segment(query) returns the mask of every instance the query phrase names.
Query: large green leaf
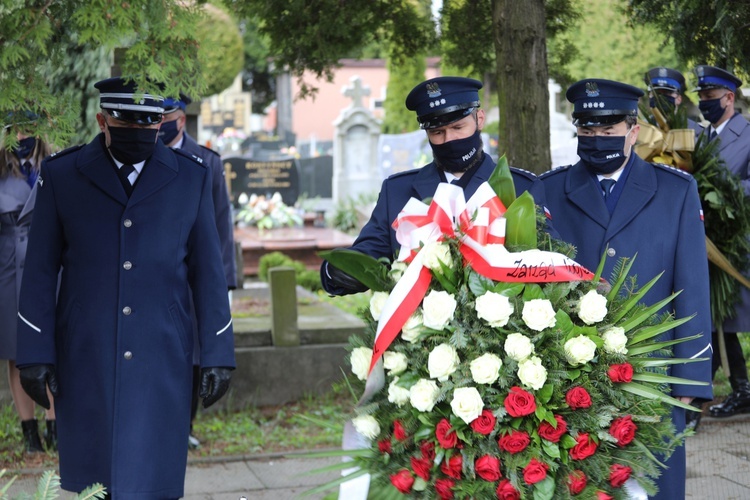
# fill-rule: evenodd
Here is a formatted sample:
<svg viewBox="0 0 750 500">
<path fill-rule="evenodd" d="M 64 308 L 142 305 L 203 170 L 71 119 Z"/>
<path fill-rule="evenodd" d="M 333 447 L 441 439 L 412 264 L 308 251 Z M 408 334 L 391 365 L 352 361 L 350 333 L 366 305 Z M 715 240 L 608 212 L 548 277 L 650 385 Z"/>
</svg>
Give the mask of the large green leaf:
<svg viewBox="0 0 750 500">
<path fill-rule="evenodd" d="M 623 383 L 619 384 L 620 388 L 623 390 L 642 397 L 659 400 L 664 403 L 683 408 L 687 410 L 696 411 L 696 408 L 662 392 L 657 388 L 635 382 L 631 382 L 629 383 Z"/>
<path fill-rule="evenodd" d="M 516 246 L 524 248 L 537 248 L 536 209 L 533 197 L 526 191 L 509 206 L 504 216 L 506 220 L 506 244 L 512 246 Z"/>
<path fill-rule="evenodd" d="M 629 344 L 633 345 L 654 337 L 664 332 L 677 327 L 685 323 L 694 317 L 695 313 L 693 315 L 675 320 L 668 320 L 656 325 L 643 328 L 634 333 Z"/>
<path fill-rule="evenodd" d="M 320 256 L 334 266 L 340 269 L 356 279 L 373 291 L 390 291 L 391 285 L 387 273 L 387 268 L 382 262 L 370 256 L 358 251 L 347 249 L 333 249 L 335 250 L 317 252 Z"/>
<path fill-rule="evenodd" d="M 709 384 L 703 381 L 697 381 L 690 379 L 681 378 L 653 372 L 641 372 L 643 373 L 638 373 L 633 376 L 633 380 L 637 380 L 643 382 L 648 382 L 660 384 L 672 384 L 695 385 L 699 385 L 704 386 Z"/>
<path fill-rule="evenodd" d="M 661 300 L 645 309 L 635 314 L 623 322 L 619 325 L 627 332 L 636 327 L 651 317 L 658 313 L 658 311 L 675 299 L 682 291 L 680 290 Z"/>
<path fill-rule="evenodd" d="M 636 294 L 626 300 L 614 315 L 613 321 L 617 322 L 625 316 L 635 305 L 639 303 L 643 297 L 660 278 L 664 274 L 662 272 L 650 281 L 640 288 Z M 627 271 L 630 269 L 630 265 L 626 265 Z M 609 295 L 607 299 L 611 300 Z M 632 260 L 631 262 L 628 264 L 632 264 Z"/>
<path fill-rule="evenodd" d="M 490 185 L 505 207 L 509 207 L 516 199 L 515 188 L 507 159 L 504 154 L 499 160 L 488 181 Z"/>
</svg>

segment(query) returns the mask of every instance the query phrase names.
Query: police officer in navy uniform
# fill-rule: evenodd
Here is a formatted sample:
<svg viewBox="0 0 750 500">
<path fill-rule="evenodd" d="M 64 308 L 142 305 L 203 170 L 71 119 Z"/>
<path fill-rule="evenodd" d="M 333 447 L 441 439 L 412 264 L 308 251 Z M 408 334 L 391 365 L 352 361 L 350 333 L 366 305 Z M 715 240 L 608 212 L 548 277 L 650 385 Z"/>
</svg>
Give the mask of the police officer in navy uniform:
<svg viewBox="0 0 750 500">
<path fill-rule="evenodd" d="M 189 97 L 181 93 L 179 99 L 169 98 L 164 100 L 164 116 L 159 129 L 159 138 L 169 147 L 180 149 L 201 159 L 211 173 L 212 194 L 216 223 L 220 241 L 225 277 L 230 291 L 236 288 L 236 269 L 234 247 L 233 227 L 231 207 L 221 159 L 218 153 L 204 146 L 198 144 L 186 131 L 186 108 L 192 101 Z M 189 446 L 194 449 L 199 447 L 200 443 L 192 432 L 192 424 L 198 409 L 200 386 L 200 361 L 198 356 L 199 352 L 197 344 L 194 351 L 193 390 L 191 405 L 191 433 L 189 439 Z M 193 329 L 197 329 L 197 324 L 193 320 Z"/>
<path fill-rule="evenodd" d="M 596 268 L 606 251 L 607 258 L 602 276 L 608 278 L 620 257 L 636 257 L 631 272 L 643 284 L 659 274 L 664 273 L 643 299 L 645 304 L 652 304 L 679 290 L 683 292 L 667 307 L 678 319 L 696 315 L 690 321 L 664 334 L 663 340 L 703 334 L 698 338 L 674 346 L 674 356 L 681 358 L 707 358 L 703 361 L 671 366 L 670 375 L 705 382 L 705 386 L 672 384 L 671 395 L 688 404 L 693 398 L 712 399 L 710 361 L 712 349 L 708 333 L 711 327 L 708 280 L 708 265 L 700 201 L 695 180 L 688 174 L 673 168 L 645 162 L 633 152 L 639 129 L 637 122 L 638 100 L 644 93 L 638 88 L 610 80 L 586 79 L 573 84 L 566 93 L 567 99 L 574 104 L 573 123 L 577 128 L 579 163 L 556 169 L 539 176 L 545 186 L 548 206 L 554 217 L 555 227 L 562 239 L 578 247 L 576 261 L 590 269 Z M 658 481 L 660 499 L 685 499 L 685 450 L 684 445 L 675 451 Z M 685 409 L 673 408 L 672 417 L 678 432 L 685 427 Z"/>
<path fill-rule="evenodd" d="M 683 101 L 683 95 L 686 89 L 686 84 L 684 76 L 679 71 L 661 66 L 652 68 L 648 71 L 644 79 L 645 82 L 648 87 L 649 97 L 649 104 L 652 109 L 657 107 L 655 94 L 659 94 L 666 103 L 669 109 L 676 111 Z M 703 127 L 692 119 L 687 119 L 688 128 L 694 130 L 697 136 L 703 131 Z"/>
<path fill-rule="evenodd" d="M 750 194 L 750 123 L 734 107 L 737 92 L 743 82 L 725 69 L 709 66 L 697 66 L 694 70 L 697 81 L 696 90 L 700 99 L 699 108 L 705 119 L 710 123 L 705 132 L 712 141 L 719 141 L 718 151 L 727 169 L 738 178 L 745 191 L 746 196 Z M 723 323 L 723 329 L 730 374 L 729 379 L 733 391 L 723 403 L 711 406 L 709 410 L 711 417 L 728 417 L 738 413 L 750 413 L 750 385 L 746 363 L 737 332 L 750 332 L 750 291 L 741 286 L 741 298 L 735 305 L 734 316 Z M 721 364 L 719 349 L 714 352 L 713 374 Z M 718 337 L 714 337 L 714 344 L 718 346 Z"/>
<path fill-rule="evenodd" d="M 133 83 L 117 77 L 98 82 L 101 112 L 96 117 L 102 133 L 87 145 L 72 148 L 44 160 L 38 180 L 34 222 L 31 228 L 18 313 L 18 364 L 24 390 L 39 404 L 48 407 L 47 386 L 54 396 L 57 414 L 61 485 L 65 490 L 80 491 L 96 482 L 104 483 L 110 495 L 118 499 L 160 499 L 183 497 L 189 432 L 193 350 L 190 293 L 192 289 L 197 318 L 201 363 L 201 394 L 204 406 L 212 405 L 226 392 L 235 363 L 232 326 L 211 195 L 211 175 L 205 165 L 189 154 L 167 148 L 157 137 L 163 111 L 162 97 L 138 92 Z"/>
<path fill-rule="evenodd" d="M 376 258 L 385 257 L 393 260 L 400 247 L 391 225 L 410 198 L 425 199 L 433 196 L 439 182 L 451 182 L 462 187 L 467 199 L 474 193 L 480 184 L 487 181 L 495 168 L 495 163 L 489 155 L 484 153 L 481 134 L 486 119 L 484 110 L 480 108 L 479 90 L 483 85 L 479 80 L 450 76 L 430 79 L 417 85 L 406 98 L 406 107 L 416 113 L 420 127 L 426 131 L 433 154 L 433 161 L 421 168 L 392 175 L 383 182 L 378 200 L 370 218 L 351 248 Z M 341 295 L 365 291 L 366 287 L 342 271 L 324 261 L 321 268 L 321 279 L 325 290 L 332 295 Z M 544 188 L 534 173 L 514 168 L 510 168 L 518 195 L 527 190 L 534 198 L 536 204 L 544 207 Z"/>
</svg>

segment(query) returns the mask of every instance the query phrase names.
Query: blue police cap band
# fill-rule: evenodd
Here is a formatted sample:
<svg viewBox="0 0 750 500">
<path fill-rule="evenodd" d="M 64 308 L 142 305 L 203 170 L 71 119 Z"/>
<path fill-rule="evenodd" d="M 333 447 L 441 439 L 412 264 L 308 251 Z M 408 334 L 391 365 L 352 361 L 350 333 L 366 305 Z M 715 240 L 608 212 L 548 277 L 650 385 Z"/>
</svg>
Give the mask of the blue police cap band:
<svg viewBox="0 0 750 500">
<path fill-rule="evenodd" d="M 669 78 L 660 78 L 662 77 L 651 80 L 650 88 L 655 89 L 664 89 L 671 90 L 679 92 L 681 86 L 679 82 L 673 79 Z"/>
<path fill-rule="evenodd" d="M 736 92 L 736 85 L 732 81 L 716 76 L 704 76 L 699 78 L 697 90 L 704 90 L 712 88 L 721 87 L 726 88 L 732 91 L 732 92 Z"/>
<path fill-rule="evenodd" d="M 166 114 L 172 113 L 178 109 L 185 111 L 186 109 L 186 103 L 181 100 L 177 99 L 170 98 L 166 98 L 163 102 L 164 112 Z"/>
</svg>

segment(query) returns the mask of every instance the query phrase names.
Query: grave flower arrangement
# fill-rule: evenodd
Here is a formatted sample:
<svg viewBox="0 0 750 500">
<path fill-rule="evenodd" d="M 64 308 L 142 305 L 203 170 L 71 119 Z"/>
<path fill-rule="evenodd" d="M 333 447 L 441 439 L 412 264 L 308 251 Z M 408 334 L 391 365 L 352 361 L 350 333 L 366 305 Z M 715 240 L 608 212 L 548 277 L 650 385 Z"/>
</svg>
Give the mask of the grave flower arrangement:
<svg viewBox="0 0 750 500">
<path fill-rule="evenodd" d="M 371 493 L 377 498 L 498 498 L 502 499 L 627 498 L 627 481 L 653 494 L 661 462 L 682 439 L 669 420 L 670 405 L 692 408 L 668 396 L 668 382 L 693 383 L 666 375 L 668 365 L 689 360 L 669 358 L 670 342 L 659 342 L 658 335 L 690 319 L 658 314 L 677 294 L 646 308 L 638 302 L 659 277 L 640 287 L 627 275 L 633 260 L 622 260 L 609 285 L 594 274 L 560 253 L 537 250 L 536 211 L 528 192 L 516 199 L 506 162 L 502 159 L 493 177 L 465 202 L 461 189 L 442 183 L 429 205 L 412 199 L 394 224 L 402 248 L 398 259 L 387 269 L 382 263 L 352 251 L 335 251 L 325 256 L 374 290 L 369 309 L 362 312 L 369 335 L 351 337 L 351 365 L 355 387 L 363 394 L 346 429 L 343 454 L 352 460 L 341 465 L 349 474 L 329 487 L 368 473 Z"/>
<path fill-rule="evenodd" d="M 302 219 L 296 209 L 285 204 L 282 199 L 280 193 L 276 192 L 269 198 L 263 195 L 252 194 L 247 200 L 240 200 L 242 208 L 237 212 L 236 217 L 237 222 L 256 226 L 260 229 L 269 229 L 288 226 L 289 227 L 298 226 L 302 225 Z"/>
</svg>

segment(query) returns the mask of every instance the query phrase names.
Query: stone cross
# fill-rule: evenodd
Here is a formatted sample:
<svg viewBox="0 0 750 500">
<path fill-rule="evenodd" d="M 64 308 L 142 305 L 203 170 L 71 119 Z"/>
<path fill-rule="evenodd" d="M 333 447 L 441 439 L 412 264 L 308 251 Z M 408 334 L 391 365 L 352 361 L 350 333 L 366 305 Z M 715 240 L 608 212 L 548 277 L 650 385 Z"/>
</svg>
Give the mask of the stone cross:
<svg viewBox="0 0 750 500">
<path fill-rule="evenodd" d="M 362 79 L 358 76 L 354 76 L 350 78 L 351 85 L 343 88 L 342 93 L 346 96 L 352 98 L 352 107 L 363 107 L 362 98 L 370 95 L 370 87 L 362 85 Z"/>
</svg>

